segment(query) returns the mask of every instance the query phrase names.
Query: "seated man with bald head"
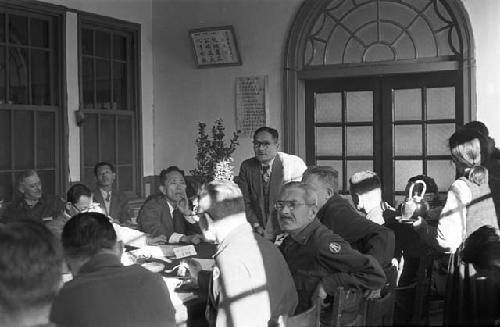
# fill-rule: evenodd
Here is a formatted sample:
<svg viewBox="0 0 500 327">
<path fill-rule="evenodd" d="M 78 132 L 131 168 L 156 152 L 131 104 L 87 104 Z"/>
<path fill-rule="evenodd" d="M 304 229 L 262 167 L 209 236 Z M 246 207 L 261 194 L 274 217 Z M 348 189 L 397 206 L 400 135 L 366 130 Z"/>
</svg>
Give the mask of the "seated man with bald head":
<svg viewBox="0 0 500 327">
<path fill-rule="evenodd" d="M 64 209 L 64 203 L 61 198 L 51 195 L 46 195 L 42 193 L 42 184 L 37 172 L 33 170 L 26 170 L 18 177 L 18 190 L 22 195 L 8 205 L 3 214 L 3 218 L 5 221 L 9 221 L 21 219 L 31 219 L 46 222 L 46 223 L 54 220 L 61 215 Z"/>
</svg>

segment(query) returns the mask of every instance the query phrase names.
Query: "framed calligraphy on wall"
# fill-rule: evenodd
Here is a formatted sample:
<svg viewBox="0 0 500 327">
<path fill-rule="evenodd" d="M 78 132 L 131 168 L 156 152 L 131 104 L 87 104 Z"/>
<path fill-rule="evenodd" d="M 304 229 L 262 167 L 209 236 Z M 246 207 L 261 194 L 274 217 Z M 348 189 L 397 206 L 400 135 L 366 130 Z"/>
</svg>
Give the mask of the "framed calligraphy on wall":
<svg viewBox="0 0 500 327">
<path fill-rule="evenodd" d="M 200 68 L 229 65 L 241 65 L 241 60 L 233 27 L 231 26 L 221 26 L 223 27 L 202 28 L 189 30 L 189 34 L 191 39 L 195 57 L 196 65 L 199 69 Z"/>
<path fill-rule="evenodd" d="M 236 122 L 237 130 L 241 130 L 241 137 L 252 137 L 255 130 L 260 127 L 267 125 L 268 95 L 268 81 L 267 76 L 254 76 L 250 77 L 236 77 L 236 84 L 235 94 L 236 106 Z"/>
</svg>

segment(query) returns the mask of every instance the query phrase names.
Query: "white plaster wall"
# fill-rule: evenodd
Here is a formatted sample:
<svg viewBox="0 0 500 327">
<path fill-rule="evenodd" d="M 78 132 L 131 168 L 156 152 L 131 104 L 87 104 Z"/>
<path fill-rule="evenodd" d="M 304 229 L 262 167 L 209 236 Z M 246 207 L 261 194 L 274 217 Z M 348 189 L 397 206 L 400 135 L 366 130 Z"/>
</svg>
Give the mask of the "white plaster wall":
<svg viewBox="0 0 500 327">
<path fill-rule="evenodd" d="M 205 121 L 211 126 L 216 118 L 224 118 L 227 134 L 231 135 L 235 128 L 234 108 L 235 104 L 235 78 L 241 76 L 267 75 L 269 82 L 269 125 L 281 130 L 282 81 L 281 74 L 283 49 L 288 28 L 301 0 L 153 0 L 154 88 L 155 115 L 154 120 L 155 136 L 155 170 L 157 174 L 161 169 L 171 165 L 177 165 L 187 170 L 195 167 L 195 148 L 194 141 L 197 135 L 197 121 Z M 198 69 L 195 66 L 188 30 L 194 28 L 219 26 L 233 25 L 242 58 L 243 66 L 235 66 Z M 241 161 L 253 155 L 250 138 L 242 138 L 235 154 L 235 172 L 238 172 Z"/>
<path fill-rule="evenodd" d="M 468 14 L 472 26 L 475 45 L 476 71 L 477 107 L 477 120 L 483 121 L 489 129 L 491 137 L 495 138 L 498 146 L 500 143 L 500 130 L 499 126 L 500 120 L 500 25 L 500 1 L 496 0 L 462 0 Z"/>
<path fill-rule="evenodd" d="M 66 6 L 68 8 L 111 17 L 135 23 L 141 24 L 141 77 L 142 133 L 143 155 L 143 176 L 154 174 L 153 127 L 153 60 L 152 37 L 152 0 L 50 0 L 45 2 Z M 77 48 L 73 48 L 77 45 L 76 17 L 75 13 L 68 13 L 67 18 L 67 55 L 66 59 L 68 83 L 67 89 L 68 97 L 69 152 L 70 180 L 80 180 L 80 163 L 79 150 L 80 146 L 78 132 L 78 128 L 75 123 L 73 111 L 78 108 L 78 84 L 73 82 L 77 74 L 77 58 L 73 57 L 77 54 Z"/>
</svg>

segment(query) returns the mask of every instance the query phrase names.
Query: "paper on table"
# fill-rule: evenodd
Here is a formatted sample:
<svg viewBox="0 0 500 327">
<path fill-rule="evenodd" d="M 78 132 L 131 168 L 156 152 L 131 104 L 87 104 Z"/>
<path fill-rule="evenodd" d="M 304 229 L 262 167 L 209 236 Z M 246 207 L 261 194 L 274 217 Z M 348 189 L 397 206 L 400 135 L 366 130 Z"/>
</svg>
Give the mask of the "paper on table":
<svg viewBox="0 0 500 327">
<path fill-rule="evenodd" d="M 197 254 L 195 247 L 192 245 L 186 245 L 188 246 L 184 246 L 173 248 L 173 251 L 177 259 L 178 258 L 179 259 Z"/>
</svg>

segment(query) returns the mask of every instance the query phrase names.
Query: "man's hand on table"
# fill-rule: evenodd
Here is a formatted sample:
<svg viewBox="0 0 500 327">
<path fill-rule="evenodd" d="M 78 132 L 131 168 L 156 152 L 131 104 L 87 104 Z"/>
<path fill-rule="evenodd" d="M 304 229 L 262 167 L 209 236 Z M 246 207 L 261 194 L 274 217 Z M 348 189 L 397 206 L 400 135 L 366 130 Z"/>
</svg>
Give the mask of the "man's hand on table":
<svg viewBox="0 0 500 327">
<path fill-rule="evenodd" d="M 198 244 L 204 239 L 202 235 L 198 234 L 195 234 L 191 235 L 183 235 L 180 239 L 181 242 L 194 244 L 196 245 Z"/>
<path fill-rule="evenodd" d="M 146 244 L 149 245 L 162 245 L 167 243 L 167 240 L 165 235 L 160 235 L 156 237 L 147 237 L 146 240 Z"/>
</svg>

